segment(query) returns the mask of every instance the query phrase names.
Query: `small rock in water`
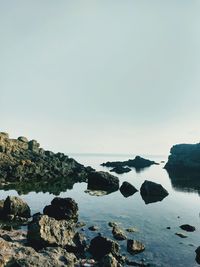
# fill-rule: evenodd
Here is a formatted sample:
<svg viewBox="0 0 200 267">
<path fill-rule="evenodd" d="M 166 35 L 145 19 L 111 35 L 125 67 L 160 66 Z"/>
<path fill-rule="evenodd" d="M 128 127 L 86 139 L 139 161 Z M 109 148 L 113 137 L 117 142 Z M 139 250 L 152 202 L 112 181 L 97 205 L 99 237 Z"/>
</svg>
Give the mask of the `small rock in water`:
<svg viewBox="0 0 200 267">
<path fill-rule="evenodd" d="M 195 250 L 196 254 L 196 260 L 199 265 L 200 263 L 200 246 Z"/>
<path fill-rule="evenodd" d="M 81 228 L 87 225 L 86 224 L 85 222 L 77 222 L 76 224 L 76 228 Z"/>
<path fill-rule="evenodd" d="M 174 234 L 182 238 L 187 238 L 187 236 L 185 234 L 177 232 L 177 233 Z"/>
<path fill-rule="evenodd" d="M 127 251 L 131 254 L 133 255 L 139 253 L 143 252 L 145 249 L 145 248 L 144 244 L 136 240 L 127 240 Z"/>
<path fill-rule="evenodd" d="M 189 232 L 194 232 L 196 230 L 195 227 L 188 224 L 185 224 L 180 226 L 181 229 L 186 231 Z"/>
<path fill-rule="evenodd" d="M 117 240 L 126 240 L 127 238 L 127 237 L 123 231 L 123 230 L 118 227 L 119 226 L 114 226 L 112 231 L 113 237 Z"/>
<path fill-rule="evenodd" d="M 131 228 L 127 228 L 126 231 L 130 233 L 136 232 L 140 232 L 139 231 L 137 228 L 133 227 Z"/>
<path fill-rule="evenodd" d="M 125 183 L 124 181 L 120 188 L 120 191 L 123 196 L 126 197 L 132 196 L 134 194 L 138 191 L 134 186 L 129 183 L 125 181 Z"/>
<path fill-rule="evenodd" d="M 172 228 L 168 226 L 167 228 L 166 226 L 166 229 L 170 229 Z"/>
<path fill-rule="evenodd" d="M 97 226 L 90 226 L 88 229 L 91 231 L 95 231 L 99 230 L 99 227 Z"/>
<path fill-rule="evenodd" d="M 117 227 L 119 225 L 115 222 L 110 222 L 107 224 L 111 227 Z"/>
</svg>

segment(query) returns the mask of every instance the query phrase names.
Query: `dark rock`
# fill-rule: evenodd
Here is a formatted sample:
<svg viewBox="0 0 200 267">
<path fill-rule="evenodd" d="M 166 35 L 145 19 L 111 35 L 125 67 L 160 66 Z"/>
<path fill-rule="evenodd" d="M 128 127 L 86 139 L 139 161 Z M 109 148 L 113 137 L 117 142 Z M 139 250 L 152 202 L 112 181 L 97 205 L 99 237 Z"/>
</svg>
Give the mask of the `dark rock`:
<svg viewBox="0 0 200 267">
<path fill-rule="evenodd" d="M 86 224 L 85 222 L 77 222 L 76 224 L 76 228 L 81 228 L 87 225 Z"/>
<path fill-rule="evenodd" d="M 102 190 L 110 192 L 117 191 L 119 188 L 119 179 L 116 177 L 106 172 L 92 172 L 88 174 L 88 189 L 91 190 Z"/>
<path fill-rule="evenodd" d="M 147 204 L 159 201 L 162 201 L 167 195 L 168 197 L 168 193 L 166 189 L 162 187 L 162 185 L 149 181 L 144 180 L 146 181 L 142 184 L 140 191 L 142 197 L 146 205 Z"/>
<path fill-rule="evenodd" d="M 130 233 L 139 232 L 139 230 L 137 228 L 133 227 L 131 228 L 127 228 L 126 231 Z"/>
<path fill-rule="evenodd" d="M 189 232 L 194 232 L 196 230 L 195 227 L 188 224 L 185 224 L 180 226 L 181 229 L 186 231 Z"/>
<path fill-rule="evenodd" d="M 74 244 L 73 240 L 75 236 L 74 226 L 71 221 L 69 221 L 63 220 L 59 221 L 46 215 L 38 215 L 34 216 L 32 221 L 28 225 L 28 230 L 27 237 L 29 244 L 35 248 L 39 248 L 51 246 L 59 246 L 63 247 L 68 245 L 69 246 L 74 246 Z"/>
<path fill-rule="evenodd" d="M 118 226 L 114 226 L 112 231 L 113 237 L 117 240 L 126 240 L 127 238 L 127 237 L 122 229 L 121 230 Z"/>
<path fill-rule="evenodd" d="M 14 197 L 8 196 L 5 201 L 3 206 L 3 210 L 2 212 L 4 217 L 9 218 L 9 216 L 13 216 L 13 219 L 16 218 L 20 217 L 25 218 L 29 218 L 31 214 L 30 209 L 30 208 L 27 203 L 20 198 L 18 197 Z"/>
<path fill-rule="evenodd" d="M 127 167 L 117 166 L 118 167 L 114 167 L 114 168 L 110 170 L 110 172 L 114 172 L 118 174 L 121 174 L 126 173 L 131 171 L 131 169 Z"/>
<path fill-rule="evenodd" d="M 127 240 L 127 251 L 131 254 L 133 255 L 139 253 L 143 252 L 145 249 L 144 243 L 143 245 L 141 242 L 140 242 L 136 240 Z"/>
<path fill-rule="evenodd" d="M 165 166 L 165 170 L 166 169 L 170 171 L 177 171 L 181 172 L 186 171 L 200 171 L 200 143 L 196 144 L 181 144 L 173 146 L 170 151 L 171 155 L 169 156 L 168 161 Z"/>
<path fill-rule="evenodd" d="M 174 234 L 182 238 L 187 238 L 187 236 L 185 234 L 177 232 L 177 233 Z"/>
<path fill-rule="evenodd" d="M 110 222 L 107 224 L 111 227 L 117 227 L 119 225 L 115 222 Z"/>
<path fill-rule="evenodd" d="M 57 220 L 71 220 L 75 222 L 79 221 L 78 220 L 78 206 L 76 202 L 71 198 L 63 198 L 57 197 L 52 200 L 51 205 L 46 206 L 43 211 L 44 214 L 56 219 Z"/>
<path fill-rule="evenodd" d="M 95 231 L 99 230 L 99 227 L 97 226 L 91 226 L 87 228 L 91 231 Z"/>
<path fill-rule="evenodd" d="M 92 239 L 90 244 L 89 251 L 93 256 L 94 258 L 98 260 L 103 258 L 106 255 L 110 253 L 115 257 L 115 255 L 118 255 L 119 251 L 119 247 L 118 243 L 117 243 L 112 240 L 101 236 L 98 236 L 93 239 Z"/>
<path fill-rule="evenodd" d="M 105 255 L 101 261 L 100 264 L 101 267 L 118 267 L 119 265 L 119 264 L 115 257 L 110 253 L 110 254 Z"/>
<path fill-rule="evenodd" d="M 120 188 L 120 191 L 124 197 L 128 197 L 134 194 L 138 191 L 134 186 L 129 183 L 125 181 L 125 183 L 124 181 Z"/>
<path fill-rule="evenodd" d="M 150 160 L 145 159 L 139 156 L 136 156 L 135 159 L 130 159 L 126 161 L 122 161 L 110 162 L 103 163 L 100 165 L 107 167 L 114 167 L 112 168 L 119 167 L 134 167 L 136 169 L 141 169 L 147 167 L 148 167 L 154 164 L 159 164 L 155 162 Z"/>
<path fill-rule="evenodd" d="M 199 265 L 200 263 L 200 246 L 195 250 L 196 254 L 196 260 Z"/>
</svg>

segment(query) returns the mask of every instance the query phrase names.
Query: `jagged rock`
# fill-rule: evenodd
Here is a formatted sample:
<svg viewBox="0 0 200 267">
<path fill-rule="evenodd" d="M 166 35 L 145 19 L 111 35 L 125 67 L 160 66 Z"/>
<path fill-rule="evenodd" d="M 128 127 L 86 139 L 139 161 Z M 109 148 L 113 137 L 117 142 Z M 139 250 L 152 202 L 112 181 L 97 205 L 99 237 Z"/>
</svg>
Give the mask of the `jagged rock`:
<svg viewBox="0 0 200 267">
<path fill-rule="evenodd" d="M 131 169 L 127 167 L 117 166 L 118 167 L 114 167 L 114 168 L 110 170 L 110 172 L 114 172 L 118 174 L 121 174 L 126 173 L 131 171 Z"/>
<path fill-rule="evenodd" d="M 116 177 L 106 172 L 99 171 L 101 172 L 93 172 L 89 173 L 88 178 L 88 189 L 91 190 L 101 190 L 110 192 L 115 191 L 117 191 L 119 188 L 119 179 Z"/>
<path fill-rule="evenodd" d="M 196 143 L 198 144 L 179 144 L 172 147 L 170 151 L 171 155 L 169 156 L 168 161 L 165 166 L 165 169 L 170 172 L 183 172 L 188 171 L 199 172 L 200 170 L 200 143 Z"/>
<path fill-rule="evenodd" d="M 103 258 L 105 255 L 110 253 L 114 256 L 118 255 L 119 251 L 119 247 L 118 243 L 117 243 L 112 240 L 105 237 L 99 236 L 98 236 L 91 240 L 90 244 L 89 251 L 93 256 L 94 258 L 98 260 Z"/>
<path fill-rule="evenodd" d="M 127 251 L 131 254 L 133 255 L 139 253 L 143 252 L 145 249 L 144 243 L 143 245 L 141 242 L 140 242 L 136 240 L 127 240 Z"/>
<path fill-rule="evenodd" d="M 101 261 L 100 264 L 101 267 L 118 267 L 119 265 L 119 264 L 115 257 L 110 253 L 110 254 L 105 255 Z"/>
<path fill-rule="evenodd" d="M 1 246 L 0 255 L 0 266 L 5 267 L 9 266 L 26 267 L 33 267 L 31 266 L 38 267 L 44 266 L 47 267 L 53 267 L 51 266 L 61 267 L 65 266 L 74 267 L 77 260 L 74 254 L 69 253 L 65 250 L 61 248 L 48 248 L 41 250 L 43 251 L 36 252 L 33 248 L 25 246 L 20 243 L 16 242 L 8 242 L 1 238 L 0 239 L 0 248 Z"/>
<path fill-rule="evenodd" d="M 18 197 L 14 196 L 13 197 L 9 196 L 8 196 L 4 202 L 3 204 L 3 208 L 2 212 L 3 218 L 9 219 L 13 218 L 13 220 L 21 217 L 22 218 L 29 218 L 31 215 L 30 207 L 28 205 L 25 201 Z"/>
<path fill-rule="evenodd" d="M 57 220 L 71 220 L 75 222 L 79 221 L 78 220 L 78 206 L 76 202 L 71 198 L 63 198 L 57 197 L 52 200 L 51 205 L 46 206 L 43 211 L 44 214 L 56 219 Z"/>
<path fill-rule="evenodd" d="M 194 232 L 196 230 L 195 227 L 188 224 L 185 224 L 180 226 L 181 229 L 186 231 L 189 232 Z"/>
<path fill-rule="evenodd" d="M 140 192 L 143 199 L 146 205 L 147 204 L 159 201 L 162 201 L 167 195 L 168 197 L 168 193 L 166 189 L 162 187 L 162 185 L 149 181 L 147 181 L 145 180 L 141 187 Z"/>
<path fill-rule="evenodd" d="M 127 238 L 127 237 L 122 229 L 121 230 L 118 226 L 114 226 L 112 231 L 113 237 L 117 240 L 126 240 Z"/>
<path fill-rule="evenodd" d="M 155 162 L 150 160 L 145 159 L 139 156 L 137 156 L 133 159 L 130 159 L 126 161 L 122 161 L 110 162 L 103 163 L 100 165 L 107 167 L 114 167 L 112 168 L 119 167 L 134 167 L 136 169 L 141 169 L 147 167 L 148 167 L 154 164 L 159 164 Z"/>
<path fill-rule="evenodd" d="M 138 191 L 134 186 L 129 183 L 125 181 L 125 183 L 124 181 L 120 188 L 120 191 L 124 197 L 128 197 L 134 194 Z"/>
<path fill-rule="evenodd" d="M 74 246 L 74 244 L 73 239 L 75 235 L 74 226 L 71 221 L 69 221 L 63 220 L 59 221 L 46 215 L 35 215 L 37 216 L 33 216 L 33 220 L 28 225 L 28 229 L 27 238 L 29 242 L 33 247 L 40 248 L 50 246 L 59 246 L 63 247 L 67 245 L 70 246 Z"/>
<path fill-rule="evenodd" d="M 18 137 L 18 140 L 22 142 L 27 143 L 29 142 L 27 138 L 22 136 Z"/>
</svg>

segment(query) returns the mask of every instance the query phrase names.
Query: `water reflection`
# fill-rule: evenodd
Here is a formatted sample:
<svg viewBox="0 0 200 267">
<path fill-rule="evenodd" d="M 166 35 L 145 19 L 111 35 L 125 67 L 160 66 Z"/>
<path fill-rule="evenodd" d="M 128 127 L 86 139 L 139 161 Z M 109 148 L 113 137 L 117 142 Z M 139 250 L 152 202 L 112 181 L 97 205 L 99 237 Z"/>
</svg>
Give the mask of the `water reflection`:
<svg viewBox="0 0 200 267">
<path fill-rule="evenodd" d="M 192 192 L 198 193 L 200 196 L 200 173 L 192 172 L 174 172 L 168 171 L 168 173 L 171 183 L 172 187 L 177 191 L 193 193 Z"/>
</svg>

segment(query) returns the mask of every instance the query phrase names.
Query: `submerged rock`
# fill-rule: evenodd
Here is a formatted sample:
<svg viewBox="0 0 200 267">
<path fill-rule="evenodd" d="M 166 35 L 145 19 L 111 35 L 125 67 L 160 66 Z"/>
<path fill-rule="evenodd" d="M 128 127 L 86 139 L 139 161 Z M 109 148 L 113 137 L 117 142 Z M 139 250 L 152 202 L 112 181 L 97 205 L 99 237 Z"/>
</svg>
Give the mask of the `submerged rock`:
<svg viewBox="0 0 200 267">
<path fill-rule="evenodd" d="M 106 255 L 111 253 L 114 256 L 118 255 L 119 251 L 119 246 L 117 242 L 115 242 L 112 240 L 105 237 L 99 236 L 98 236 L 93 239 L 92 239 L 90 244 L 89 251 L 93 256 L 94 258 L 98 260 L 103 258 Z"/>
<path fill-rule="evenodd" d="M 136 240 L 127 240 L 127 251 L 131 254 L 133 255 L 136 254 L 143 252 L 145 249 L 145 248 L 144 244 Z"/>
<path fill-rule="evenodd" d="M 145 180 L 140 189 L 140 192 L 143 199 L 145 203 L 145 204 L 154 203 L 152 202 L 162 201 L 168 194 L 167 190 L 161 185 L 154 182 L 149 181 Z"/>
<path fill-rule="evenodd" d="M 180 226 L 181 229 L 186 231 L 189 232 L 194 232 L 196 230 L 195 227 L 188 224 L 185 224 Z"/>
<path fill-rule="evenodd" d="M 134 194 L 138 191 L 134 186 L 129 183 L 125 181 L 125 183 L 124 181 L 120 188 L 120 191 L 124 197 L 128 197 Z"/>
<path fill-rule="evenodd" d="M 122 167 L 134 167 L 136 169 L 140 169 L 151 166 L 152 165 L 157 164 L 159 164 L 154 161 L 153 161 L 146 159 L 143 158 L 139 156 L 137 156 L 133 159 L 130 159 L 126 161 L 121 161 L 109 162 L 103 163 L 100 165 L 107 167 L 111 167 L 115 168 Z"/>
<path fill-rule="evenodd" d="M 63 247 L 67 245 L 72 246 L 74 245 L 73 239 L 75 235 L 74 226 L 76 226 L 71 223 L 71 221 L 67 221 L 63 220 L 59 221 L 46 215 L 36 215 L 35 217 L 34 215 L 32 222 L 29 223 L 28 228 L 27 238 L 29 242 L 30 245 L 36 248 L 40 248 L 50 246 L 59 246 Z"/>
<path fill-rule="evenodd" d="M 71 198 L 63 198 L 57 197 L 52 200 L 51 205 L 46 206 L 43 211 L 44 214 L 56 219 L 57 220 L 71 220 L 75 222 L 79 221 L 78 220 L 78 206 L 76 202 Z"/>
<path fill-rule="evenodd" d="M 114 172 L 118 174 L 121 174 L 126 173 L 131 171 L 132 170 L 128 167 L 116 166 L 118 167 L 114 167 L 114 168 L 110 170 L 110 172 Z"/>
<path fill-rule="evenodd" d="M 178 232 L 174 234 L 182 238 L 187 238 L 187 235 L 186 235 L 182 233 Z"/>
<path fill-rule="evenodd" d="M 117 191 L 119 188 L 119 179 L 116 177 L 106 172 L 99 171 L 101 172 L 92 172 L 88 174 L 88 189 L 91 190 L 101 190 L 110 192 Z"/>
<path fill-rule="evenodd" d="M 126 240 L 127 238 L 127 237 L 122 229 L 121 230 L 118 226 L 114 226 L 112 231 L 113 237 L 117 240 Z"/>
</svg>

